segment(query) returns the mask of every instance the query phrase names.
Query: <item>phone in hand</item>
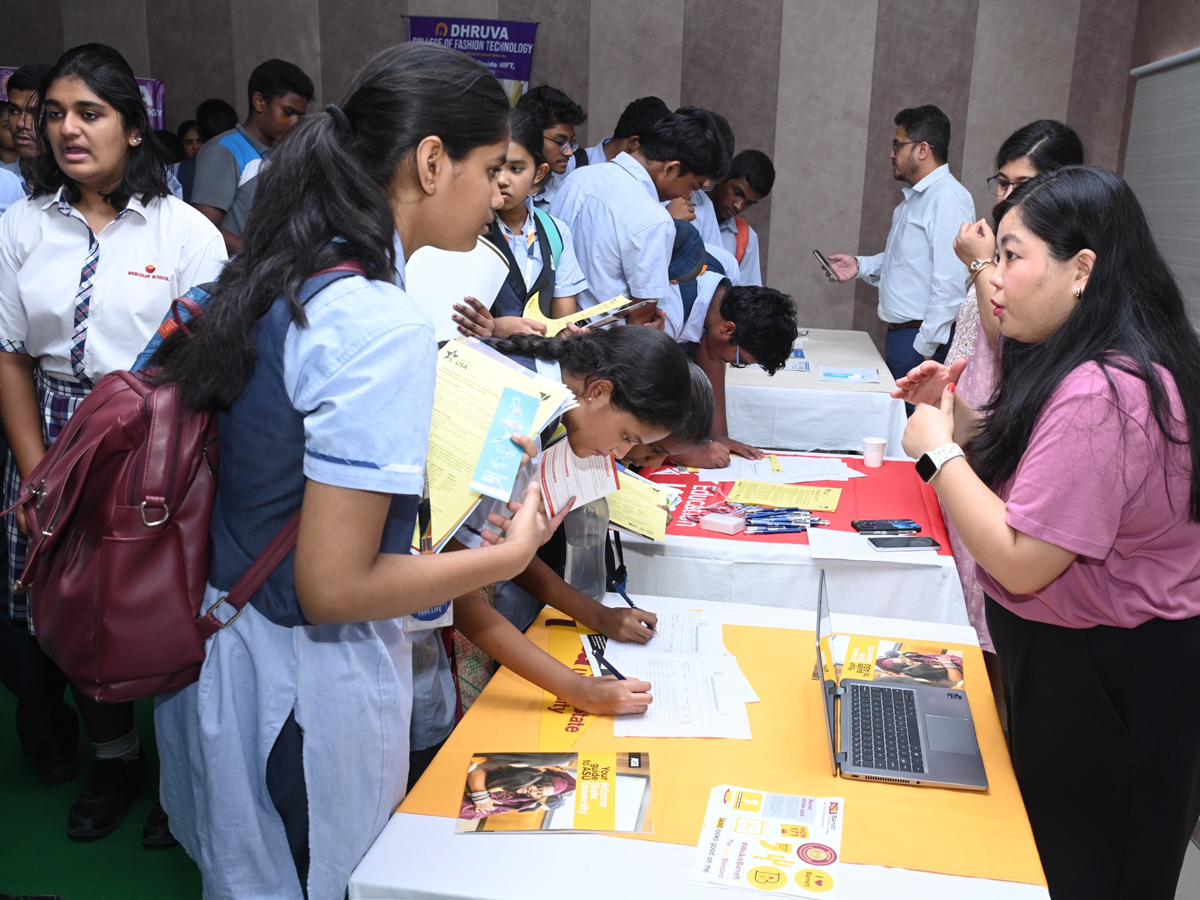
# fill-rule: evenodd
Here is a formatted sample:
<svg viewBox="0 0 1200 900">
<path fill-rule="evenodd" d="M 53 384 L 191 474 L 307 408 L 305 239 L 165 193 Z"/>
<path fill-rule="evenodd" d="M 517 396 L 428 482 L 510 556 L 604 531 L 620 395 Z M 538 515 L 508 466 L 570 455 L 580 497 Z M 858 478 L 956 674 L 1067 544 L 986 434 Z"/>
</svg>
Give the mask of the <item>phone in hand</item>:
<svg viewBox="0 0 1200 900">
<path fill-rule="evenodd" d="M 836 273 L 828 259 L 818 250 L 814 249 L 813 253 L 829 278 L 833 281 L 838 282 L 842 280 Z"/>
<path fill-rule="evenodd" d="M 868 541 L 875 550 L 880 552 L 918 550 L 941 550 L 941 545 L 930 536 L 905 536 L 887 537 L 881 536 L 868 538 Z"/>
<path fill-rule="evenodd" d="M 904 535 L 915 534 L 921 532 L 921 526 L 912 519 L 887 519 L 885 520 L 852 520 L 851 525 L 859 534 L 870 535 Z"/>
</svg>

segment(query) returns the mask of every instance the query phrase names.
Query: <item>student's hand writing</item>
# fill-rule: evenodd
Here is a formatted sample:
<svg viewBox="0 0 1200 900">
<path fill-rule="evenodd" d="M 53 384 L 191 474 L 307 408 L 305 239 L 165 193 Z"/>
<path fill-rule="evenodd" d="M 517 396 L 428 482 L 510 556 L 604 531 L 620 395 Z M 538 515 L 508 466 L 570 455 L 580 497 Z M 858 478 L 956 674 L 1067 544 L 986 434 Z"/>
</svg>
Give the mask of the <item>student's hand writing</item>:
<svg viewBox="0 0 1200 900">
<path fill-rule="evenodd" d="M 646 610 L 626 607 L 604 607 L 594 628 L 614 641 L 646 644 L 653 636 L 658 619 L 657 615 Z"/>
<path fill-rule="evenodd" d="M 892 397 L 914 405 L 921 404 L 940 405 L 943 391 L 948 384 L 958 381 L 968 362 L 967 357 L 955 361 L 950 368 L 931 360 L 923 362 L 896 381 L 897 389 L 891 392 Z"/>
<path fill-rule="evenodd" d="M 906 454 L 911 458 L 916 459 L 927 453 L 954 441 L 954 425 L 955 385 L 951 383 L 944 388 L 939 404 L 935 405 L 923 403 L 918 405 L 909 419 L 903 437 L 902 446 Z"/>
<path fill-rule="evenodd" d="M 834 254 L 826 257 L 837 276 L 836 282 L 846 282 L 854 279 L 858 274 L 858 264 L 855 256 L 844 254 Z M 832 282 L 836 280 L 832 278 L 828 279 Z"/>
<path fill-rule="evenodd" d="M 455 313 L 452 317 L 461 333 L 467 336 L 485 338 L 495 336 L 495 320 L 488 309 L 474 297 L 464 297 L 464 303 L 454 305 Z"/>
<path fill-rule="evenodd" d="M 668 203 L 666 208 L 673 219 L 684 221 L 693 221 L 696 217 L 694 205 L 689 197 L 680 197 L 672 200 Z"/>
<path fill-rule="evenodd" d="M 726 449 L 727 453 L 734 453 L 747 459 L 756 460 L 762 459 L 764 455 L 762 451 L 754 447 L 732 439 L 727 436 L 720 436 L 713 439 L 714 444 L 719 443 Z"/>
<path fill-rule="evenodd" d="M 546 324 L 528 318 L 513 316 L 495 318 L 494 337 L 507 337 L 520 334 L 546 335 Z"/>
<path fill-rule="evenodd" d="M 996 238 L 985 218 L 975 222 L 966 222 L 960 228 L 953 244 L 955 253 L 964 264 L 969 265 L 974 259 L 992 259 L 996 251 Z"/>
<path fill-rule="evenodd" d="M 573 706 L 584 711 L 598 715 L 627 715 L 643 713 L 654 700 L 650 692 L 652 687 L 651 683 L 635 679 L 619 680 L 610 675 L 600 678 L 580 676 L 578 680 L 577 696 L 569 698 Z"/>
</svg>

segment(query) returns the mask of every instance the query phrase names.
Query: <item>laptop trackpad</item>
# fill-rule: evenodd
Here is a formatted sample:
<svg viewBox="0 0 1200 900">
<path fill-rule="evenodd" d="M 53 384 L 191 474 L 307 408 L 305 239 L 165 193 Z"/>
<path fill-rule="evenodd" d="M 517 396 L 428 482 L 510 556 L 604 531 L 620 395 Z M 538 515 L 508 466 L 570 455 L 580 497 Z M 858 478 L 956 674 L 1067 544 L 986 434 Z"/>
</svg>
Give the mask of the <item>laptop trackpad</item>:
<svg viewBox="0 0 1200 900">
<path fill-rule="evenodd" d="M 973 727 L 970 720 L 963 718 L 925 715 L 925 721 L 930 750 L 973 755 L 977 753 L 977 746 Z"/>
</svg>

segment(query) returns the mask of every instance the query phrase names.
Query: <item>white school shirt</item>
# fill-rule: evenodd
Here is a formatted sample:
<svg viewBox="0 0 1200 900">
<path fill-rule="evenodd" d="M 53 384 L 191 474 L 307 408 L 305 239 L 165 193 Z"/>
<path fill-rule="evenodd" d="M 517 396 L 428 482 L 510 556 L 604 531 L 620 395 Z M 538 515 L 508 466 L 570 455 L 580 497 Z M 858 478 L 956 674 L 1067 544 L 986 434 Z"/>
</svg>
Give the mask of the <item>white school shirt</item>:
<svg viewBox="0 0 1200 900">
<path fill-rule="evenodd" d="M 0 215 L 4 212 L 13 204 L 26 198 L 24 178 L 7 167 L 0 166 Z"/>
<path fill-rule="evenodd" d="M 123 211 L 94 237 L 82 214 L 67 202 L 65 188 L 56 195 L 32 197 L 15 204 L 0 218 L 0 351 L 29 353 L 48 374 L 69 379 L 96 381 L 105 374 L 130 367 L 156 331 L 174 300 L 196 285 L 216 280 L 227 257 L 224 242 L 215 226 L 201 212 L 173 197 L 156 198 L 145 204 L 133 197 Z M 81 339 L 83 343 L 82 364 L 72 365 L 72 348 Z M 82 334 L 78 336 L 74 318 L 86 303 Z M 94 260 L 89 299 L 81 287 Z"/>
<path fill-rule="evenodd" d="M 613 138 L 607 137 L 593 147 L 581 148 L 569 159 L 565 175 L 570 175 L 570 173 L 576 170 L 577 166 L 576 158 L 578 153 L 585 153 L 589 165 L 596 165 L 608 162 L 605 152 L 605 147 Z"/>
<path fill-rule="evenodd" d="M 729 252 L 720 243 L 714 244 L 705 243 L 705 249 L 706 257 L 710 264 L 714 262 L 719 263 L 724 270 L 725 276 L 734 286 L 742 284 L 740 271 L 734 254 Z"/>
<path fill-rule="evenodd" d="M 577 257 L 589 286 L 577 296 L 579 308 L 585 309 L 620 295 L 631 298 L 662 299 L 671 290 L 668 272 L 675 235 L 673 220 L 660 204 L 656 188 L 646 168 L 627 153 L 621 153 L 609 163 L 577 169 L 559 188 L 552 207 L 555 217 L 567 223 L 572 233 Z"/>
<path fill-rule="evenodd" d="M 698 291 L 697 296 L 686 322 L 672 335 L 678 343 L 683 344 L 700 341 L 705 331 L 705 320 L 715 293 L 722 281 L 727 281 L 726 277 L 715 271 L 706 271 L 696 280 Z"/>
<path fill-rule="evenodd" d="M 697 230 L 705 244 L 721 246 L 721 240 L 714 207 L 707 193 L 703 191 L 694 191 L 690 198 L 693 204 L 695 216 L 691 223 Z M 664 201 L 660 204 L 666 209 L 669 205 L 670 201 Z"/>
<path fill-rule="evenodd" d="M 756 231 L 749 225 L 749 237 L 746 249 L 742 259 L 738 266 L 740 274 L 740 284 L 747 285 L 762 286 L 762 281 L 759 252 L 759 241 Z M 725 250 L 736 260 L 737 230 L 735 217 L 731 217 L 720 223 L 721 243 Z"/>
<path fill-rule="evenodd" d="M 527 211 L 526 219 L 519 232 L 514 232 L 497 216 L 497 221 L 524 279 L 527 290 L 535 283 L 543 268 L 540 241 L 535 238 L 531 244 L 529 237 L 531 233 L 536 236 L 537 222 L 533 213 L 533 200 L 527 197 L 525 202 Z M 558 266 L 554 273 L 555 278 L 554 297 L 570 297 L 587 288 L 587 282 L 576 257 L 570 230 L 566 223 L 551 216 L 558 229 L 562 244 Z"/>
<path fill-rule="evenodd" d="M 879 288 L 878 317 L 885 322 L 896 323 L 922 319 L 923 323 L 913 343 L 914 349 L 923 356 L 932 356 L 939 346 L 949 340 L 950 330 L 965 294 L 968 278 L 967 269 L 954 252 L 953 243 L 961 224 L 975 220 L 973 197 L 951 174 L 947 165 L 941 165 L 915 185 L 903 187 L 904 200 L 896 208 L 884 252 L 873 256 L 856 256 L 859 269 L 858 277 Z"/>
</svg>

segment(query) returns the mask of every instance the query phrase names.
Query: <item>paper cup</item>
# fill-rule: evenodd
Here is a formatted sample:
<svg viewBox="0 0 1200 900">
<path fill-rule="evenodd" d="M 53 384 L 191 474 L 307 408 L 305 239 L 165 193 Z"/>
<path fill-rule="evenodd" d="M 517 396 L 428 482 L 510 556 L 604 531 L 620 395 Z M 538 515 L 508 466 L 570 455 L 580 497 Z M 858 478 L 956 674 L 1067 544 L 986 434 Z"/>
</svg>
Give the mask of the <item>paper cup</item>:
<svg viewBox="0 0 1200 900">
<path fill-rule="evenodd" d="M 887 443 L 886 439 L 873 437 L 868 437 L 863 439 L 863 450 L 864 462 L 867 467 L 881 467 L 884 457 L 886 451 Z"/>
</svg>

